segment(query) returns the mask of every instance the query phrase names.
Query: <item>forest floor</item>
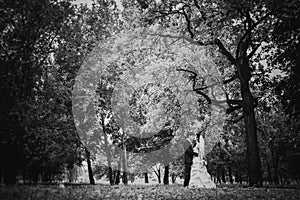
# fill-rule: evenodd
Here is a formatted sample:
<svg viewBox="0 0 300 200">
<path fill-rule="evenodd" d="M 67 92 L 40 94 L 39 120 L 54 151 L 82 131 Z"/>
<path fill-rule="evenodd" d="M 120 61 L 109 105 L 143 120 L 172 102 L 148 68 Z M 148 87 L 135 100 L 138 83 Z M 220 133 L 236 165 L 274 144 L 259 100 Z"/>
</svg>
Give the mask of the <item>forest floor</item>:
<svg viewBox="0 0 300 200">
<path fill-rule="evenodd" d="M 18 185 L 20 186 L 4 186 L 0 187 L 0 199 L 3 200 L 92 200 L 111 199 L 116 200 L 123 199 L 146 200 L 154 199 L 158 200 L 161 199 L 175 199 L 182 200 L 186 199 L 195 200 L 201 199 L 232 200 L 238 199 L 241 200 L 260 199 L 277 200 L 300 200 L 300 187 L 282 188 L 252 188 L 230 187 L 219 187 L 215 189 L 198 189 L 184 188 L 180 185 L 149 185 L 151 186 L 143 185 L 132 185 L 126 186 L 122 185 L 118 186 L 98 185 L 93 186 L 89 185 L 78 185 L 56 186 L 37 185 L 39 186 Z"/>
</svg>

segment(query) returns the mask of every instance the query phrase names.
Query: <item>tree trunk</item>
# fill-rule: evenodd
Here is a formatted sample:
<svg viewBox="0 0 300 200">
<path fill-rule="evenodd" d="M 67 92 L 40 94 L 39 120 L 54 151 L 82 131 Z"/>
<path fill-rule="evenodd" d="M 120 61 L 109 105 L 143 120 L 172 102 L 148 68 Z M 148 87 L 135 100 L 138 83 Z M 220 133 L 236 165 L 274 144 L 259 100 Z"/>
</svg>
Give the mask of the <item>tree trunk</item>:
<svg viewBox="0 0 300 200">
<path fill-rule="evenodd" d="M 278 163 L 276 158 L 275 153 L 273 149 L 273 145 L 271 151 L 271 152 L 273 164 L 274 170 L 274 177 L 273 179 L 275 184 L 279 184 L 279 180 L 278 169 Z"/>
<path fill-rule="evenodd" d="M 161 172 L 160 167 L 157 171 L 157 173 L 158 183 L 161 184 Z"/>
<path fill-rule="evenodd" d="M 232 170 L 230 165 L 229 167 L 228 165 L 228 174 L 230 183 L 233 184 Z"/>
<path fill-rule="evenodd" d="M 95 185 L 95 181 L 93 177 L 93 173 L 91 165 L 90 154 L 90 152 L 86 149 L 88 148 L 85 148 L 86 158 L 87 158 L 88 172 L 90 183 L 90 184 Z"/>
<path fill-rule="evenodd" d="M 218 40 L 218 46 L 223 54 L 235 65 L 237 70 L 236 73 L 240 83 L 240 89 L 242 100 L 235 108 L 242 108 L 242 111 L 244 119 L 245 129 L 246 135 L 247 157 L 248 170 L 249 184 L 251 186 L 262 186 L 261 177 L 261 164 L 259 155 L 259 151 L 257 137 L 257 127 L 254 110 L 255 106 L 255 100 L 252 95 L 250 89 L 249 82 L 251 78 L 251 69 L 249 65 L 249 59 L 251 58 L 248 54 L 251 42 L 249 34 L 242 37 L 239 42 L 235 59 Z"/>
<path fill-rule="evenodd" d="M 223 166 L 221 169 L 221 174 L 222 182 L 225 183 L 226 183 L 226 180 L 225 169 Z"/>
<path fill-rule="evenodd" d="M 135 180 L 135 174 L 134 173 L 130 173 L 130 177 L 129 175 L 131 183 L 133 183 Z"/>
<path fill-rule="evenodd" d="M 113 172 L 111 165 L 111 154 L 108 141 L 106 133 L 105 123 L 104 116 L 105 115 L 101 114 L 101 123 L 103 132 L 104 140 L 105 149 L 107 158 L 108 166 L 108 175 L 110 183 L 110 185 L 114 185 Z"/>
<path fill-rule="evenodd" d="M 272 180 L 272 176 L 270 166 L 268 159 L 266 159 L 267 165 L 268 177 L 269 183 L 270 185 L 273 181 Z"/>
<path fill-rule="evenodd" d="M 123 184 L 126 185 L 128 184 L 127 169 L 127 161 L 126 152 L 125 137 L 125 131 L 123 130 L 124 131 L 122 136 L 122 140 L 123 154 L 123 160 L 122 158 L 123 164 Z"/>
<path fill-rule="evenodd" d="M 169 183 L 169 165 L 165 166 L 164 176 L 163 183 L 166 185 L 170 184 Z"/>
<path fill-rule="evenodd" d="M 121 172 L 121 167 L 122 155 L 120 155 L 120 158 L 118 164 L 118 169 L 117 174 L 115 178 L 115 183 L 117 186 L 120 182 Z"/>
<path fill-rule="evenodd" d="M 249 89 L 249 87 L 248 83 L 242 86 L 242 93 L 244 105 L 243 110 L 244 121 L 246 130 L 247 157 L 248 168 L 249 184 L 251 186 L 256 186 L 260 187 L 262 186 L 261 177 L 261 164 L 259 154 L 259 150 L 257 138 L 257 127 L 255 118 L 254 107 L 254 100 L 252 95 Z"/>
<path fill-rule="evenodd" d="M 144 173 L 145 183 L 149 183 L 148 173 L 146 173 L 148 172 Z"/>
<path fill-rule="evenodd" d="M 174 174 L 171 175 L 172 183 L 174 184 L 176 180 L 176 175 Z"/>
</svg>

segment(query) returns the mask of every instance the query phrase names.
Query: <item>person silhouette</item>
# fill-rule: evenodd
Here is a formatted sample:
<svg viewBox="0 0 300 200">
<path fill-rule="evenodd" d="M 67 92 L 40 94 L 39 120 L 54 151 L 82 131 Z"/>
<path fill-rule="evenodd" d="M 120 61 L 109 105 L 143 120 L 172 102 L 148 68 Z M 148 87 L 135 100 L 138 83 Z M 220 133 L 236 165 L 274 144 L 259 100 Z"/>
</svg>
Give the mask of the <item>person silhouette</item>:
<svg viewBox="0 0 300 200">
<path fill-rule="evenodd" d="M 191 132 L 188 132 L 187 134 L 187 138 L 184 144 L 185 150 L 185 157 L 184 162 L 185 166 L 184 171 L 184 187 L 187 187 L 189 184 L 191 172 L 191 167 L 193 163 L 193 157 L 198 155 L 197 153 L 193 151 L 193 147 L 192 146 L 195 139 L 195 134 Z"/>
</svg>

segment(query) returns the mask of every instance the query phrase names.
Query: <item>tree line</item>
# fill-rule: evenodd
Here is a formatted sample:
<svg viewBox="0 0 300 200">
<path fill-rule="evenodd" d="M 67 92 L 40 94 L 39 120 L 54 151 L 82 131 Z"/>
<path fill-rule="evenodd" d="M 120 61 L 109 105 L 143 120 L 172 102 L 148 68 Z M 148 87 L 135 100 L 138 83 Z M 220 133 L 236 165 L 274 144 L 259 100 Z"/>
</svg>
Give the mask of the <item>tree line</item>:
<svg viewBox="0 0 300 200">
<path fill-rule="evenodd" d="M 123 72 L 117 67 L 110 66 L 108 75 L 102 79 L 97 92 L 98 98 L 97 106 L 102 129 L 115 145 L 125 150 L 129 154 L 120 155 L 118 163 L 109 161 L 110 151 L 106 152 L 108 167 L 99 166 L 91 167 L 95 155 L 91 155 L 82 143 L 76 130 L 72 113 L 72 91 L 77 73 L 84 60 L 99 42 L 108 41 L 110 36 L 125 28 L 149 27 L 158 24 L 162 27 L 175 29 L 179 35 L 156 34 L 161 37 L 175 38 L 179 36 L 196 44 L 207 48 L 223 78 L 223 82 L 226 93 L 227 114 L 226 123 L 222 132 L 222 142 L 218 143 L 207 156 L 208 169 L 217 182 L 248 182 L 250 186 L 261 186 L 263 182 L 277 183 L 299 182 L 299 104 L 299 31 L 299 2 L 294 0 L 276 1 L 261 0 L 253 1 L 218 0 L 212 1 L 177 1 L 173 0 L 155 1 L 122 1 L 123 9 L 119 10 L 114 1 L 98 0 L 93 2 L 92 7 L 72 4 L 72 1 L 65 0 L 19 1 L 1 1 L 1 52 L 1 100 L 0 104 L 1 138 L 1 181 L 8 184 L 13 184 L 20 180 L 26 183 L 48 182 L 62 180 L 67 171 L 71 171 L 75 165 L 80 166 L 84 160 L 88 160 L 91 183 L 94 183 L 92 170 L 100 177 L 107 175 L 111 184 L 118 184 L 121 176 L 124 183 L 128 182 L 126 170 L 121 175 L 121 167 L 125 167 L 130 160 L 130 152 L 151 150 L 143 148 L 148 144 L 152 144 L 152 150 L 166 143 L 172 138 L 172 132 L 176 130 L 176 124 L 169 129 L 159 131 L 148 141 L 126 137 L 119 132 L 120 128 L 113 119 L 108 124 L 103 121 L 110 116 L 111 107 L 108 103 L 114 90 L 110 84 L 116 81 Z M 211 104 L 213 99 L 207 95 L 208 84 L 200 73 L 182 67 L 182 73 L 195 87 L 190 88 L 198 95 L 203 105 Z M 152 104 L 160 100 L 166 106 L 171 106 L 169 113 L 174 119 L 178 119 L 178 107 L 171 91 L 164 90 L 162 94 L 152 99 Z M 174 181 L 182 169 L 179 160 L 165 166 L 164 184 L 167 184 L 169 175 Z M 145 108 L 135 108 L 131 117 L 138 123 L 145 124 Z M 130 104 L 134 106 L 142 94 L 140 90 Z M 134 55 L 125 55 L 128 60 L 135 61 Z M 281 75 L 274 75 L 274 70 L 278 70 Z M 161 174 L 160 169 L 155 170 L 157 175 Z M 148 175 L 144 173 L 146 183 Z"/>
</svg>

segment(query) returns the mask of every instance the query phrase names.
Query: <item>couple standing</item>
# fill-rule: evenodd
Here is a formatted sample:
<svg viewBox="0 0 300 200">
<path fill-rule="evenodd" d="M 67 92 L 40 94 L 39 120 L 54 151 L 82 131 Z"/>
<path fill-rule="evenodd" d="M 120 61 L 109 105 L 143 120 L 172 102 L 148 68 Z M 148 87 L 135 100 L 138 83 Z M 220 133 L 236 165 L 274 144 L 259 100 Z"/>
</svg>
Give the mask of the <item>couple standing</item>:
<svg viewBox="0 0 300 200">
<path fill-rule="evenodd" d="M 195 134 L 191 132 L 190 131 L 187 135 L 187 139 L 184 145 L 186 149 L 185 154 L 185 161 L 184 182 L 184 187 L 191 186 L 189 187 L 200 188 L 215 188 L 216 186 L 212 180 L 206 168 L 204 159 L 204 140 L 202 134 L 197 134 L 196 143 L 197 144 L 194 144 L 195 138 Z"/>
</svg>

